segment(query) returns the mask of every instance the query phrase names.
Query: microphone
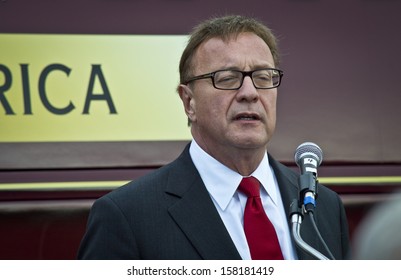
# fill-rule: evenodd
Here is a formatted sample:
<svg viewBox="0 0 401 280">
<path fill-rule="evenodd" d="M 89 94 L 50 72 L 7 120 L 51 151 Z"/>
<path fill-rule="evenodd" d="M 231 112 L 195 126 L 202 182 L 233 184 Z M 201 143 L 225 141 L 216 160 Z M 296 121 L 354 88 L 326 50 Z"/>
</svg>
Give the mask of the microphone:
<svg viewBox="0 0 401 280">
<path fill-rule="evenodd" d="M 290 214 L 292 225 L 292 235 L 297 246 L 307 253 L 318 259 L 325 260 L 330 259 L 308 244 L 303 240 L 300 233 L 301 225 L 303 218 L 303 212 L 307 214 L 310 219 L 312 225 L 325 249 L 332 259 L 334 258 L 319 232 L 314 220 L 313 213 L 316 204 L 315 200 L 317 197 L 317 169 L 321 164 L 323 157 L 323 153 L 319 146 L 311 142 L 305 142 L 297 147 L 294 157 L 296 163 L 300 169 L 301 174 L 298 181 L 300 189 L 299 197 L 298 199 L 294 199 L 290 206 Z"/>
<path fill-rule="evenodd" d="M 317 144 L 310 142 L 305 142 L 297 147 L 294 157 L 296 163 L 301 170 L 301 174 L 305 174 L 307 172 L 312 172 L 316 177 L 317 175 L 317 167 L 319 167 L 322 161 L 323 157 L 323 153 L 321 149 Z"/>
<path fill-rule="evenodd" d="M 310 142 L 305 142 L 297 147 L 294 157 L 296 163 L 300 169 L 301 174 L 299 178 L 300 194 L 300 204 L 304 206 L 304 210 L 307 212 L 313 211 L 316 204 L 317 192 L 318 194 L 317 185 L 317 169 L 320 165 L 322 161 L 323 157 L 323 153 L 321 149 L 317 144 Z"/>
</svg>

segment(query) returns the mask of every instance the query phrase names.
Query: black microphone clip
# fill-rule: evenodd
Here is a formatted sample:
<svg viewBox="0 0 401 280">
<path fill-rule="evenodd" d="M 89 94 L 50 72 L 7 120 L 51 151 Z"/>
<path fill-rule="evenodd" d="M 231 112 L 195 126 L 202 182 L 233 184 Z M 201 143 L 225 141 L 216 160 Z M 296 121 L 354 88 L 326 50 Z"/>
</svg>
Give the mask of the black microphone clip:
<svg viewBox="0 0 401 280">
<path fill-rule="evenodd" d="M 304 211 L 307 212 L 313 211 L 316 206 L 316 201 L 318 194 L 318 182 L 316 178 L 310 173 L 307 173 L 300 175 L 298 181 L 299 181 L 300 191 L 300 203 L 303 207 Z"/>
</svg>

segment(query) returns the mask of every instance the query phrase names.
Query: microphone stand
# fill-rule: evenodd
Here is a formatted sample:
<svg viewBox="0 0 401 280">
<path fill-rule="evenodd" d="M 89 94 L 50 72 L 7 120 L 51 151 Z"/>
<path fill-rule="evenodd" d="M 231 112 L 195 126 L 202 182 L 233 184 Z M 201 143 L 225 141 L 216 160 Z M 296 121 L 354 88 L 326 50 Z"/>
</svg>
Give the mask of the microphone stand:
<svg viewBox="0 0 401 280">
<path fill-rule="evenodd" d="M 301 225 L 303 218 L 302 210 L 301 209 L 298 204 L 298 200 L 296 199 L 295 198 L 291 205 L 291 210 L 290 214 L 292 226 L 292 230 L 291 232 L 294 240 L 297 246 L 304 251 L 309 254 L 320 260 L 328 260 L 328 258 L 318 251 L 305 242 L 302 238 L 300 234 Z"/>
<path fill-rule="evenodd" d="M 327 257 L 312 247 L 303 240 L 300 233 L 302 221 L 303 221 L 303 213 L 309 214 L 314 211 L 315 203 L 315 194 L 317 194 L 317 182 L 316 178 L 314 174 L 308 172 L 299 176 L 299 184 L 301 187 L 300 197 L 298 202 L 298 199 L 294 199 L 290 206 L 290 215 L 292 226 L 291 232 L 294 240 L 297 246 L 305 252 L 313 256 L 317 259 L 322 260 L 330 260 Z"/>
</svg>

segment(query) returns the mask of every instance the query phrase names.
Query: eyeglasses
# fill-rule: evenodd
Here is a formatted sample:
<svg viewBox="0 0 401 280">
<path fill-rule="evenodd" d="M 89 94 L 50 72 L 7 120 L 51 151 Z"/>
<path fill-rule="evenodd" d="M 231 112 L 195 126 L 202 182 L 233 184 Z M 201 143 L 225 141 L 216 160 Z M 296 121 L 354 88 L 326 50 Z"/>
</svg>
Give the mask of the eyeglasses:
<svg viewBox="0 0 401 280">
<path fill-rule="evenodd" d="M 193 77 L 186 81 L 184 84 L 187 84 L 193 81 L 202 79 L 211 78 L 213 83 L 213 85 L 216 89 L 225 90 L 235 90 L 240 89 L 242 85 L 245 77 L 248 76 L 250 77 L 256 89 L 269 89 L 278 87 L 280 85 L 283 74 L 282 70 L 271 68 L 267 68 L 250 71 L 228 70 L 220 70 L 213 72 Z"/>
</svg>

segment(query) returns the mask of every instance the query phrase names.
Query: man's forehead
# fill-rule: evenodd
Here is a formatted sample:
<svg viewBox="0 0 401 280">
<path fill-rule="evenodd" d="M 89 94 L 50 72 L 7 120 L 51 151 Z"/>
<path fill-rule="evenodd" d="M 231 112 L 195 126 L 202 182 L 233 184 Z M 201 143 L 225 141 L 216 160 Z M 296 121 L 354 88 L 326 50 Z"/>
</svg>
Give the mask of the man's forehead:
<svg viewBox="0 0 401 280">
<path fill-rule="evenodd" d="M 215 37 L 209 38 L 199 45 L 195 53 L 193 66 L 196 66 L 197 62 L 206 62 L 211 63 L 217 60 L 231 57 L 232 52 L 236 52 L 241 55 L 246 56 L 251 55 L 256 56 L 259 54 L 260 58 L 268 60 L 272 59 L 271 51 L 267 44 L 260 37 L 253 33 L 248 32 L 238 34 L 229 38 Z"/>
</svg>

